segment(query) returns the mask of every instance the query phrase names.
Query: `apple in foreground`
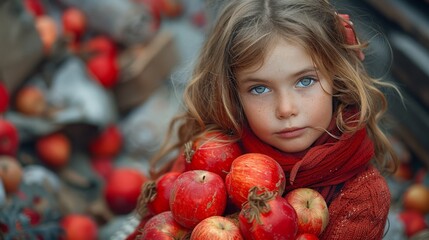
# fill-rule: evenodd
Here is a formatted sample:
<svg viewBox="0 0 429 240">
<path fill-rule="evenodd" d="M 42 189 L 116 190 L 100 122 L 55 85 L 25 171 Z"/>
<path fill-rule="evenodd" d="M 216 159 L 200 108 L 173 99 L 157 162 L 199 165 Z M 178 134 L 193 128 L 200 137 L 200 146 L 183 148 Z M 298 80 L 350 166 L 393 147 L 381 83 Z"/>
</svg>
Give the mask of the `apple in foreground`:
<svg viewBox="0 0 429 240">
<path fill-rule="evenodd" d="M 231 142 L 231 137 L 226 134 L 219 132 L 207 132 L 202 136 L 196 139 L 196 140 L 185 145 L 184 153 L 186 158 L 185 165 L 185 170 L 207 170 L 216 173 L 224 179 L 230 170 L 233 161 L 242 154 L 241 149 L 237 142 Z"/>
<path fill-rule="evenodd" d="M 309 233 L 301 233 L 303 234 L 299 234 L 295 240 L 319 240 L 319 239 L 316 235 Z"/>
<path fill-rule="evenodd" d="M 175 220 L 183 226 L 190 229 L 195 227 L 200 222 L 206 218 L 217 215 L 223 215 L 226 206 L 227 198 L 226 188 L 222 178 L 217 174 L 203 170 L 192 170 L 180 174 L 174 182 L 170 195 L 169 203 L 171 211 Z"/>
<path fill-rule="evenodd" d="M 286 181 L 285 173 L 279 163 L 271 157 L 267 155 L 259 153 L 246 153 L 236 158 L 233 162 L 230 170 L 225 179 L 225 184 L 227 188 L 228 195 L 232 203 L 241 208 L 243 203 L 247 201 L 248 199 L 249 190 L 254 187 L 265 188 L 269 191 L 277 192 L 281 196 L 284 192 Z"/>
<path fill-rule="evenodd" d="M 192 231 L 190 238 L 190 240 L 204 240 L 208 239 L 215 240 L 242 240 L 243 238 L 241 235 L 239 227 L 230 219 L 226 217 L 222 216 L 211 216 L 201 221 Z"/>
<path fill-rule="evenodd" d="M 329 220 L 329 214 L 327 205 L 325 200 L 321 194 L 315 190 L 308 188 L 297 188 L 287 193 L 285 197 L 295 210 L 297 214 L 298 220 L 298 234 L 303 233 L 310 233 L 319 236 L 324 230 L 328 224 Z"/>
<path fill-rule="evenodd" d="M 139 239 L 155 239 L 159 240 L 180 239 L 185 239 L 188 235 L 190 230 L 182 226 L 174 220 L 173 215 L 171 211 L 166 211 L 152 217 L 147 221 L 142 230 L 142 234 Z"/>
</svg>

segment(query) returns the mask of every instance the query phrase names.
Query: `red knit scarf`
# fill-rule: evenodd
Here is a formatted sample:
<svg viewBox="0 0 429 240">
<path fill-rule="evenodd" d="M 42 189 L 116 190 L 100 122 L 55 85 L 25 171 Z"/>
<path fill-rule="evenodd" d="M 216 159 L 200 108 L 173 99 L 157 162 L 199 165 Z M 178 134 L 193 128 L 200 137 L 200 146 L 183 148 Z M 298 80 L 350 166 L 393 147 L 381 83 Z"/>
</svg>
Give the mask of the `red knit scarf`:
<svg viewBox="0 0 429 240">
<path fill-rule="evenodd" d="M 333 194 L 335 194 L 336 186 L 345 182 L 357 174 L 365 170 L 374 153 L 374 147 L 372 141 L 368 138 L 365 127 L 354 134 L 341 134 L 335 123 L 334 118 L 329 128 L 329 132 L 336 136 L 340 136 L 339 140 L 325 133 L 308 149 L 302 152 L 290 154 L 282 152 L 263 142 L 247 127 L 244 129 L 242 143 L 245 151 L 248 152 L 262 153 L 271 156 L 281 165 L 289 179 L 289 183 L 286 184 L 286 192 L 301 187 L 308 187 L 316 189 L 329 201 L 332 200 Z"/>
</svg>

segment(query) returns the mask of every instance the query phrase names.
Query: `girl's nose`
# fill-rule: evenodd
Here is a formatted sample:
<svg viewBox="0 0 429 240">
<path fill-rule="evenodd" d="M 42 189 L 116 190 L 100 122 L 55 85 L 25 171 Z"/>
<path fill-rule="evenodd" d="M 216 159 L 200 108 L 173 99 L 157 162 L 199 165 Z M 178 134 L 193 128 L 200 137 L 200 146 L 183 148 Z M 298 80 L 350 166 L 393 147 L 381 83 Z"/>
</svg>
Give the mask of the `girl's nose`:
<svg viewBox="0 0 429 240">
<path fill-rule="evenodd" d="M 279 96 L 277 100 L 276 107 L 276 117 L 279 119 L 283 119 L 288 118 L 297 114 L 297 108 L 295 99 L 291 95 L 281 94 Z"/>
</svg>

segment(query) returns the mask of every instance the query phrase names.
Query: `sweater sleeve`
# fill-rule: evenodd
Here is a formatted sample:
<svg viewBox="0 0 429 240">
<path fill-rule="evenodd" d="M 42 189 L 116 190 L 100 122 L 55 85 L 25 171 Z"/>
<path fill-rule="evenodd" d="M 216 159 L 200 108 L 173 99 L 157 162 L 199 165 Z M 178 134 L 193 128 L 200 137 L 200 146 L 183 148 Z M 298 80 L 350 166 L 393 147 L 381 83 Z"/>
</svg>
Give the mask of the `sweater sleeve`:
<svg viewBox="0 0 429 240">
<path fill-rule="evenodd" d="M 352 180 L 346 183 L 340 193 L 332 202 L 329 207 L 329 212 L 330 216 L 329 223 L 325 231 L 321 234 L 320 239 L 327 239 L 331 240 L 340 239 L 349 239 L 360 240 L 358 239 L 373 240 L 382 239 L 384 234 L 385 225 L 390 206 L 390 194 L 388 186 L 383 176 L 374 167 L 370 167 L 368 170 L 358 175 Z"/>
</svg>

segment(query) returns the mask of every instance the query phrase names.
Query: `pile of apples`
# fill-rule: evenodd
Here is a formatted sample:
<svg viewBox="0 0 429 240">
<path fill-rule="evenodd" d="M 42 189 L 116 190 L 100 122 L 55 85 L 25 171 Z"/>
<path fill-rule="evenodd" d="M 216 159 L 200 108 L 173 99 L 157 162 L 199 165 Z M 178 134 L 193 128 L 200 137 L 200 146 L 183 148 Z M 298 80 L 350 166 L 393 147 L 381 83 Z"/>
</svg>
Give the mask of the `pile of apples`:
<svg viewBox="0 0 429 240">
<path fill-rule="evenodd" d="M 317 191 L 307 188 L 299 188 L 285 193 L 286 176 L 280 165 L 272 158 L 264 154 L 252 153 L 243 154 L 236 142 L 231 142 L 228 135 L 217 132 L 204 135 L 195 141 L 187 144 L 177 160 L 180 164 L 176 164 L 172 171 L 165 173 L 154 180 L 146 181 L 142 189 L 137 210 L 143 219 L 138 230 L 127 238 L 131 239 L 140 234 L 141 239 L 161 239 L 168 236 L 178 239 L 189 238 L 194 240 L 201 239 L 317 239 L 327 226 L 329 219 L 328 209 L 325 200 Z"/>
</svg>

